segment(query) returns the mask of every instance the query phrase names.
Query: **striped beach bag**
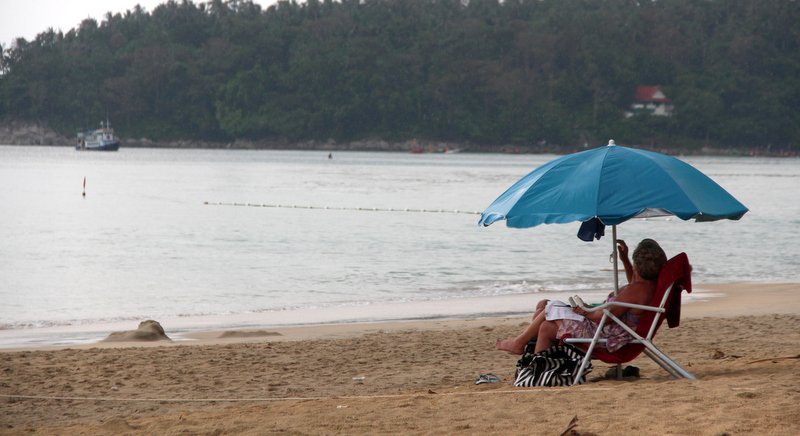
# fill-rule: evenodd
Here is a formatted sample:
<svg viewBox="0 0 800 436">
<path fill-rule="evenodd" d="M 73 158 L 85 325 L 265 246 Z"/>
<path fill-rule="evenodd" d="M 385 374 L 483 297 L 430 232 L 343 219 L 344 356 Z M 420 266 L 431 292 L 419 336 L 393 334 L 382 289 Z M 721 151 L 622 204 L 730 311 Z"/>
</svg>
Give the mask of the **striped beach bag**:
<svg viewBox="0 0 800 436">
<path fill-rule="evenodd" d="M 577 349 L 569 344 L 551 346 L 547 349 L 537 353 L 532 352 L 533 347 L 526 347 L 526 351 L 517 363 L 514 386 L 522 387 L 545 386 L 567 386 L 571 385 L 578 370 L 584 355 Z M 582 376 L 578 381 L 578 385 L 585 382 L 585 374 L 591 372 L 592 368 L 591 362 L 589 362 Z"/>
</svg>

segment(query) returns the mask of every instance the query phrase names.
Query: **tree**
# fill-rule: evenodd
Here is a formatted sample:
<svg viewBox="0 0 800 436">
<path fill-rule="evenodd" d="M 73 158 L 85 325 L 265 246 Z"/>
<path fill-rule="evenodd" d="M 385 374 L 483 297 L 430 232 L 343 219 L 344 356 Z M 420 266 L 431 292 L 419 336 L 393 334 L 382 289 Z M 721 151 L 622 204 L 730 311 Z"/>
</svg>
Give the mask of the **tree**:
<svg viewBox="0 0 800 436">
<path fill-rule="evenodd" d="M 122 14 L 106 14 L 101 23 L 89 18 L 64 34 L 48 29 L 29 42 L 22 39 L 0 51 L 0 117 L 45 122 L 66 133 L 109 114 L 121 134 L 156 139 L 227 139 L 351 140 L 369 138 L 459 141 L 487 145 L 553 143 L 567 146 L 600 143 L 612 137 L 631 143 L 688 146 L 764 146 L 800 149 L 800 115 L 795 107 L 800 95 L 800 43 L 796 29 L 800 14 L 798 2 L 743 0 L 725 2 L 596 0 L 340 0 L 281 1 L 265 9 L 249 0 L 215 0 L 205 3 L 170 0 L 149 12 L 138 6 Z M 676 116 L 669 118 L 624 118 L 637 85 L 660 84 L 675 104 Z"/>
</svg>

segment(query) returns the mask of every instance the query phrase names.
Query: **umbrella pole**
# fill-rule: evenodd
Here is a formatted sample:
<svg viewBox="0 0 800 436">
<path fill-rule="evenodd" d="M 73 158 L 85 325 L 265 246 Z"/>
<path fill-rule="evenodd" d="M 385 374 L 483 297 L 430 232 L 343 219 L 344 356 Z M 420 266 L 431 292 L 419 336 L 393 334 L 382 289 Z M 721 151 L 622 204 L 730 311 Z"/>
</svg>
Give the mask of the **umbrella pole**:
<svg viewBox="0 0 800 436">
<path fill-rule="evenodd" d="M 616 242 L 617 238 L 617 232 L 616 225 L 612 225 L 612 254 L 613 262 L 614 284 L 614 295 L 617 295 L 619 292 L 618 267 L 618 261 L 617 246 Z"/>
</svg>

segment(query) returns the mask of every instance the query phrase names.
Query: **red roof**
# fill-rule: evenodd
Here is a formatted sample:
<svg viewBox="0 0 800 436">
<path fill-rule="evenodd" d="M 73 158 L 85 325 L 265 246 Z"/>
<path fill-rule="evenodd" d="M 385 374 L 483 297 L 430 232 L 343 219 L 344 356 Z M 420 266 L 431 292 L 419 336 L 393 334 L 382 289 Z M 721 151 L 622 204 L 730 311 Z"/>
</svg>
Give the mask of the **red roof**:
<svg viewBox="0 0 800 436">
<path fill-rule="evenodd" d="M 658 85 L 649 86 L 651 85 L 643 86 L 637 86 L 634 99 L 638 102 L 645 102 L 666 103 L 670 101 L 663 93 Z"/>
</svg>

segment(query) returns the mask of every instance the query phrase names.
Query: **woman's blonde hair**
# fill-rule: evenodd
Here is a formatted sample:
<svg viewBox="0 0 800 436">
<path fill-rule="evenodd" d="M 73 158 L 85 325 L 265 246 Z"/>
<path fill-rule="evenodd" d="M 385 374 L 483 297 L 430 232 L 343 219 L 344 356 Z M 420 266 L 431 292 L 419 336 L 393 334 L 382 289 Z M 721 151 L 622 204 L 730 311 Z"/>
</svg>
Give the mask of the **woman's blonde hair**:
<svg viewBox="0 0 800 436">
<path fill-rule="evenodd" d="M 667 260 L 665 252 L 655 240 L 651 239 L 643 239 L 637 246 L 633 253 L 633 263 L 638 273 L 643 279 L 650 280 L 655 280 L 657 279 L 661 269 Z"/>
</svg>

